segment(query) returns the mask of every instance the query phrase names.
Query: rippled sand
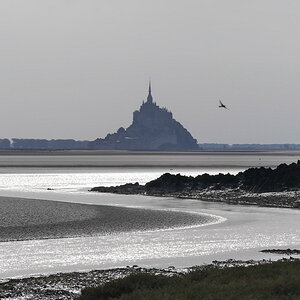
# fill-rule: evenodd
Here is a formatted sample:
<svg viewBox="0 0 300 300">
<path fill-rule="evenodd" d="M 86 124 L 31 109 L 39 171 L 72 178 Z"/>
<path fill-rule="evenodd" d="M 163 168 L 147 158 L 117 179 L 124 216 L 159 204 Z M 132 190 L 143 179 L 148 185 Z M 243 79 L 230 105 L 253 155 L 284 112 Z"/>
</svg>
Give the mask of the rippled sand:
<svg viewBox="0 0 300 300">
<path fill-rule="evenodd" d="M 16 198 L 4 197 L 0 197 L 0 241 L 22 240 L 84 236 L 110 234 L 121 232 L 149 230 L 188 226 L 212 222 L 212 217 L 200 215 L 180 212 L 118 207 L 114 206 L 90 205 L 43 200 Z"/>
</svg>

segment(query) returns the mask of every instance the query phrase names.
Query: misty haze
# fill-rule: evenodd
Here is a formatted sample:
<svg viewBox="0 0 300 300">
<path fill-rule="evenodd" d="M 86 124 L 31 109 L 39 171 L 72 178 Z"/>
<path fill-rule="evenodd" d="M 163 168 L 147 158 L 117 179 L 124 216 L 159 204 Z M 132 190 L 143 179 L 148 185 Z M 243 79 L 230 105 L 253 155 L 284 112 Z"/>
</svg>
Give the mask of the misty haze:
<svg viewBox="0 0 300 300">
<path fill-rule="evenodd" d="M 2 138 L 31 138 L 91 140 L 104 136 L 122 126 L 126 127 L 130 125 L 132 113 L 144 99 L 148 81 L 151 76 L 154 88 L 153 95 L 159 105 L 171 110 L 175 118 L 181 122 L 200 143 L 300 143 L 298 115 L 299 105 L 299 38 L 298 13 L 300 4 L 296 1 L 225 1 L 173 1 L 153 2 L 130 0 L 125 2 L 81 1 L 5 1 L 0 3 L 1 35 L 1 112 L 0 125 Z M 230 107 L 230 111 L 218 111 L 219 98 Z"/>
</svg>

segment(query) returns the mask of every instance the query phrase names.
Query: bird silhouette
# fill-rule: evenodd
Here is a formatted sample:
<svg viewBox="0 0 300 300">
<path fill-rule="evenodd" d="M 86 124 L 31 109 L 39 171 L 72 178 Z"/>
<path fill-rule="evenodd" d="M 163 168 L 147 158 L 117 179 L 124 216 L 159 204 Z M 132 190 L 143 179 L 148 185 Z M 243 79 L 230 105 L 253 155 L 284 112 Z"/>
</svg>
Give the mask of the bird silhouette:
<svg viewBox="0 0 300 300">
<path fill-rule="evenodd" d="M 227 105 L 224 105 L 221 101 L 220 99 L 219 101 L 220 105 L 217 107 L 222 108 L 229 110 L 228 109 L 226 106 Z"/>
</svg>

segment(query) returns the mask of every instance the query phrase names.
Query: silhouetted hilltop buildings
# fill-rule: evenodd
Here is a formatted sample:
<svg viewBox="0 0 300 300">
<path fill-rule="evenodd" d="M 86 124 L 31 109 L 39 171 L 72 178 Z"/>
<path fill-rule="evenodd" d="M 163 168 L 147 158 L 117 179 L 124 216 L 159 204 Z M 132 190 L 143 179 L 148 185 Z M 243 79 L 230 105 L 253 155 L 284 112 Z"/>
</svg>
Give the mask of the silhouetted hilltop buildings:
<svg viewBox="0 0 300 300">
<path fill-rule="evenodd" d="M 0 150 L 90 150 L 94 149 L 103 150 L 148 150 L 193 151 L 273 151 L 281 151 L 300 150 L 300 144 L 231 144 L 207 143 L 197 144 L 197 142 L 188 131 L 177 121 L 173 117 L 172 113 L 165 108 L 159 107 L 153 100 L 151 89 L 151 84 L 149 84 L 147 100 L 143 102 L 139 109 L 133 112 L 133 120 L 131 125 L 127 129 L 120 127 L 114 134 L 109 134 L 104 138 L 99 138 L 93 141 L 80 141 L 72 139 L 54 139 L 50 140 L 44 139 L 24 139 L 14 138 L 10 139 L 4 138 L 0 139 Z"/>
<path fill-rule="evenodd" d="M 126 129 L 122 127 L 115 133 L 109 134 L 103 139 L 100 138 L 90 143 L 90 149 L 96 149 L 131 150 L 197 150 L 198 148 L 197 142 L 188 131 L 178 122 L 174 119 L 172 113 L 165 108 L 160 108 L 153 100 L 151 92 L 151 85 L 149 82 L 149 88 L 147 101 L 143 102 L 139 110 L 133 112 L 133 123 Z"/>
</svg>

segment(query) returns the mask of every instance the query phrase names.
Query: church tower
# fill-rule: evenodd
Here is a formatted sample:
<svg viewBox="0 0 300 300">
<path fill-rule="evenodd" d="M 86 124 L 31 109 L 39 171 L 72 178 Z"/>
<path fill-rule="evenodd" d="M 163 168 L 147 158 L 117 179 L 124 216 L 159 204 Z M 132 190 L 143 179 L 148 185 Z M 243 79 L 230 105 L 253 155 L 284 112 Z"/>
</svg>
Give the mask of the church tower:
<svg viewBox="0 0 300 300">
<path fill-rule="evenodd" d="M 151 81 L 149 81 L 149 86 L 147 99 L 147 103 L 153 103 L 153 98 L 151 92 Z"/>
<path fill-rule="evenodd" d="M 185 151 L 198 149 L 197 141 L 192 136 L 180 123 L 173 118 L 172 113 L 165 108 L 159 107 L 153 100 L 151 88 L 151 81 L 149 81 L 148 93 L 146 101 L 142 103 L 139 110 L 134 111 L 133 116 L 133 121 L 131 125 L 125 129 L 121 128 L 112 134 L 108 134 L 104 139 L 98 139 L 91 143 L 91 148 L 95 149 L 133 150 L 185 150 Z"/>
</svg>

